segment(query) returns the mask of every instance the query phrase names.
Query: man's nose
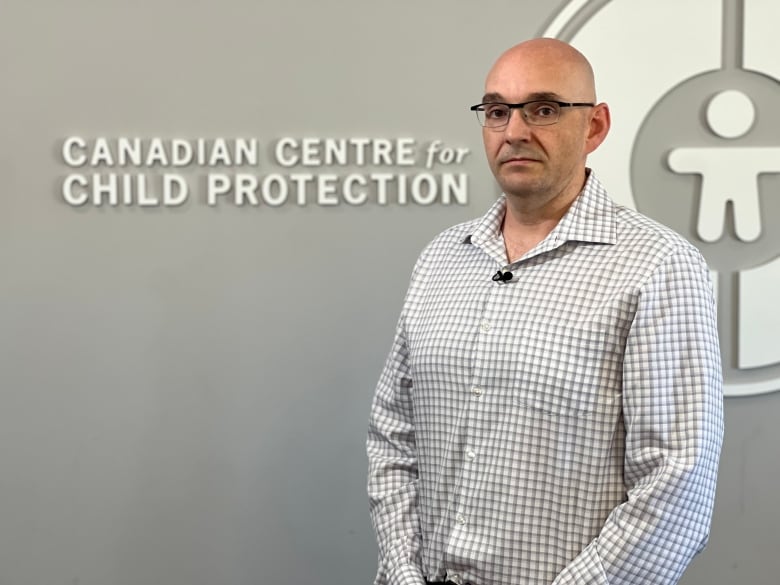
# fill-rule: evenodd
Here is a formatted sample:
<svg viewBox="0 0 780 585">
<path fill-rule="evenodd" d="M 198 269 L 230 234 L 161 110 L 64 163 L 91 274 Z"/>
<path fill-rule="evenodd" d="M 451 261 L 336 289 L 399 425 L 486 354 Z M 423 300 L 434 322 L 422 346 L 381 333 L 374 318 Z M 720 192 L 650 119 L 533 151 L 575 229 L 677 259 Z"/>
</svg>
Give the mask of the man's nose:
<svg viewBox="0 0 780 585">
<path fill-rule="evenodd" d="M 524 116 L 522 109 L 518 108 L 510 109 L 508 122 L 504 130 L 505 137 L 508 142 L 511 142 L 519 140 L 528 140 L 531 133 L 531 128 Z"/>
</svg>

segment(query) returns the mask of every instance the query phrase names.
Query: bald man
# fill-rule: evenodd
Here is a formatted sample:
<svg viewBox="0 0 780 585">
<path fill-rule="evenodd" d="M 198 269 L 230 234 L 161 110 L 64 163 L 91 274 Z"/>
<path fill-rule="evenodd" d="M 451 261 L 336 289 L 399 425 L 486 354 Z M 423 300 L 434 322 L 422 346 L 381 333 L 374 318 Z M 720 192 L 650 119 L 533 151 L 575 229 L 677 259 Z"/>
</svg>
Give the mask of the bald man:
<svg viewBox="0 0 780 585">
<path fill-rule="evenodd" d="M 426 247 L 416 264 L 389 355 L 377 387 L 371 413 L 368 440 L 370 508 L 380 551 L 376 585 L 470 584 L 475 585 L 674 584 L 708 538 L 723 431 L 721 366 L 713 295 L 708 270 L 700 253 L 679 235 L 636 212 L 613 203 L 585 161 L 609 133 L 610 117 L 608 105 L 596 101 L 592 69 L 582 53 L 554 39 L 534 39 L 507 50 L 489 71 L 481 104 L 472 107 L 481 123 L 487 160 L 503 194 L 483 217 L 445 230 Z"/>
</svg>

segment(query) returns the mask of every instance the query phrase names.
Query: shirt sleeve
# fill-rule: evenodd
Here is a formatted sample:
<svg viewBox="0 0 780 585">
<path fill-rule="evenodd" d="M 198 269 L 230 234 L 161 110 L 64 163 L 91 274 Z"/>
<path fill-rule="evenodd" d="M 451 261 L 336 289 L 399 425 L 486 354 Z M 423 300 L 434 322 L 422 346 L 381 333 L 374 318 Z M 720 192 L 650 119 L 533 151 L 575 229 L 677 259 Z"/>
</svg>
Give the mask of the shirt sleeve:
<svg viewBox="0 0 780 585">
<path fill-rule="evenodd" d="M 421 569 L 421 540 L 417 506 L 418 496 L 418 473 L 412 398 L 413 387 L 403 313 L 398 324 L 393 344 L 379 380 L 371 411 L 367 444 L 369 467 L 368 490 L 371 515 L 379 549 L 379 567 L 376 585 L 422 585 L 424 581 Z"/>
<path fill-rule="evenodd" d="M 611 511 L 599 535 L 555 578 L 554 585 L 626 585 L 654 583 L 675 584 L 695 554 L 702 550 L 708 540 L 723 433 L 722 376 L 714 301 L 708 270 L 701 255 L 694 249 L 684 249 L 670 255 L 641 288 L 633 323 L 627 339 L 623 368 L 623 411 L 626 433 L 625 440 L 624 481 L 627 493 L 626 501 Z"/>
</svg>

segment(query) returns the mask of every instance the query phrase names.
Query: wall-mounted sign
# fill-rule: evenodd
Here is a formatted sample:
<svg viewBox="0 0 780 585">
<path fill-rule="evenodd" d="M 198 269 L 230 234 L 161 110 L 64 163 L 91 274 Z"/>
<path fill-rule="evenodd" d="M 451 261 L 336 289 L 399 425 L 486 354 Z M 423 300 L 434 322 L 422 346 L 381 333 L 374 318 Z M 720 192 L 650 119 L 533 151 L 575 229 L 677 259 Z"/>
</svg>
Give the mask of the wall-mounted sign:
<svg viewBox="0 0 780 585">
<path fill-rule="evenodd" d="M 61 147 L 62 162 L 70 168 L 61 185 L 61 197 L 70 206 L 101 206 L 178 207 L 194 199 L 208 206 L 323 206 L 376 204 L 381 205 L 465 205 L 468 201 L 468 175 L 460 168 L 469 154 L 469 148 L 448 146 L 438 139 L 422 143 L 412 138 L 353 138 L 283 137 L 271 142 L 265 150 L 256 138 L 183 138 L 100 137 L 88 139 L 78 136 L 64 138 Z"/>
</svg>

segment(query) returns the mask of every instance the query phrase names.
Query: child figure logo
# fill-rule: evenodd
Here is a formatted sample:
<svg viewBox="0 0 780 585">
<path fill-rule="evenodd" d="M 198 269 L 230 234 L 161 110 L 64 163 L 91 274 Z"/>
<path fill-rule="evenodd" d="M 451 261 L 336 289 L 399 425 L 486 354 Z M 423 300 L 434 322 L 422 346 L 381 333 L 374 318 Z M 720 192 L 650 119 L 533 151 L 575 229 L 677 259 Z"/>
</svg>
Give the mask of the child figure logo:
<svg viewBox="0 0 780 585">
<path fill-rule="evenodd" d="M 780 320 L 772 295 L 780 288 L 780 136 L 776 131 L 780 124 L 780 57 L 772 28 L 780 18 L 780 4 L 773 0 L 719 0 L 635 2 L 631 0 L 572 0 L 560 12 L 542 34 L 571 42 L 589 56 L 597 71 L 602 71 L 598 95 L 610 104 L 615 122 L 607 140 L 591 157 L 591 163 L 617 201 L 637 209 L 682 233 L 702 251 L 712 269 L 717 298 L 726 396 L 748 395 L 780 391 L 780 344 L 775 343 Z"/>
<path fill-rule="evenodd" d="M 717 242 L 724 234 L 727 204 L 732 204 L 734 233 L 743 242 L 754 242 L 762 235 L 758 178 L 762 173 L 780 173 L 780 147 L 762 146 L 751 147 L 707 146 L 673 148 L 669 153 L 668 162 L 671 169 L 679 173 L 697 174 L 701 176 L 697 229 L 698 236 L 703 242 Z M 727 90 L 715 95 L 707 107 L 707 123 L 714 133 L 728 139 L 741 137 L 752 127 L 755 117 L 753 104 L 749 97 L 737 90 Z"/>
</svg>

